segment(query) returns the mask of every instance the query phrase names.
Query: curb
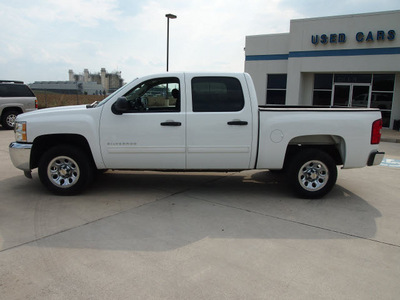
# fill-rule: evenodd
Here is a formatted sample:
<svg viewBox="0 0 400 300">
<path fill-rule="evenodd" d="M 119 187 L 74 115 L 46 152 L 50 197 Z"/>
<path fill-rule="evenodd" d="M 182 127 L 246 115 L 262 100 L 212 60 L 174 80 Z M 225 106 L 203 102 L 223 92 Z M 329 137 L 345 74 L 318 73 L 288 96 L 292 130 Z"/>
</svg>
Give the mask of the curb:
<svg viewBox="0 0 400 300">
<path fill-rule="evenodd" d="M 381 142 L 385 142 L 396 143 L 400 143 L 400 139 L 390 138 L 381 138 Z"/>
</svg>

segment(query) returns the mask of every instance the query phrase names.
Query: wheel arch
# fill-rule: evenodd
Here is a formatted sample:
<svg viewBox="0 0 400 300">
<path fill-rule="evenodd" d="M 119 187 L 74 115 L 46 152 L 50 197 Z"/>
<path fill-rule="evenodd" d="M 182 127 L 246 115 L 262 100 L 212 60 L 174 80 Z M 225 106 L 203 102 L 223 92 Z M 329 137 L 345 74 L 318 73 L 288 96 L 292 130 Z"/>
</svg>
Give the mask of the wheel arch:
<svg viewBox="0 0 400 300">
<path fill-rule="evenodd" d="M 286 151 L 285 158 L 285 166 L 290 162 L 291 158 L 295 156 L 299 152 L 306 149 L 317 149 L 322 151 L 326 153 L 332 157 L 337 165 L 343 165 L 345 160 L 345 156 L 346 146 L 345 141 L 342 137 L 333 135 L 306 135 L 293 138 L 289 143 Z"/>
<path fill-rule="evenodd" d="M 93 166 L 95 165 L 91 149 L 89 144 L 87 140 L 84 136 L 76 134 L 52 134 L 40 136 L 35 138 L 32 149 L 31 153 L 30 164 L 30 168 L 33 169 L 37 167 L 42 154 L 51 148 L 58 145 L 72 145 L 81 149 L 87 154 L 90 159 Z"/>
<path fill-rule="evenodd" d="M 17 111 L 19 113 L 23 113 L 23 111 L 21 107 L 17 106 L 10 106 L 6 107 L 3 107 L 1 111 L 0 112 L 1 118 L 3 115 L 3 114 L 9 111 Z"/>
</svg>

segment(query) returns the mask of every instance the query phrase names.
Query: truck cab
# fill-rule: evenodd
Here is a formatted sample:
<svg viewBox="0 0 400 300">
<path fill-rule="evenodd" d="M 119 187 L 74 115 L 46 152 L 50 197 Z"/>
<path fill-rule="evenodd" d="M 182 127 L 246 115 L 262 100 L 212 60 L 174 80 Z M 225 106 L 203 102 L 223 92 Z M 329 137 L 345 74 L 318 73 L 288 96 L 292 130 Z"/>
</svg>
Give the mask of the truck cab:
<svg viewBox="0 0 400 300">
<path fill-rule="evenodd" d="M 100 143 L 103 160 L 106 168 L 139 169 L 249 169 L 255 159 L 256 151 L 257 115 L 252 113 L 258 108 L 253 106 L 248 91 L 243 89 L 247 84 L 245 75 L 235 77 L 219 74 L 171 74 L 155 77 L 145 78 L 128 90 L 115 102 L 111 101 L 104 104 L 100 125 Z"/>
</svg>

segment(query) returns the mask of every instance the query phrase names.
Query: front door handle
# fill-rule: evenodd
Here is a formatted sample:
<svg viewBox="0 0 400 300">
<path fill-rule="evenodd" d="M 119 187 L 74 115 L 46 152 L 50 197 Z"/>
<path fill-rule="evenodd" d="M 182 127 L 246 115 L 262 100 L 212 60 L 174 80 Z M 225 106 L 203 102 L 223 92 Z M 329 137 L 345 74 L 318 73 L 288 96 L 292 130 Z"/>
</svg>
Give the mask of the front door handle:
<svg viewBox="0 0 400 300">
<path fill-rule="evenodd" d="M 180 123 L 182 122 L 169 121 L 165 121 L 167 122 L 163 122 L 159 125 L 164 126 L 173 126 L 175 127 L 183 125 Z"/>
<path fill-rule="evenodd" d="M 235 121 L 230 121 L 226 124 L 231 125 L 236 125 L 243 126 L 248 125 L 248 122 L 247 121 L 233 120 Z"/>
</svg>

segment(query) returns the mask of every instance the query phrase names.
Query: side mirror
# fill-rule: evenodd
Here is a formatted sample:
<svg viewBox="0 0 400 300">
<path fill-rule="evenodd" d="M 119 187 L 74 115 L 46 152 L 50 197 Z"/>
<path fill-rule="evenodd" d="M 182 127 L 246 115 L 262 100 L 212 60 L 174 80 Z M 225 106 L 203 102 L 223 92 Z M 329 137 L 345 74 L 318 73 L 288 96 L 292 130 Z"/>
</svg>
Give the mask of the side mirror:
<svg viewBox="0 0 400 300">
<path fill-rule="evenodd" d="M 129 105 L 128 101 L 126 97 L 119 97 L 116 102 L 112 105 L 112 112 L 117 115 L 121 115 L 129 110 Z"/>
</svg>

